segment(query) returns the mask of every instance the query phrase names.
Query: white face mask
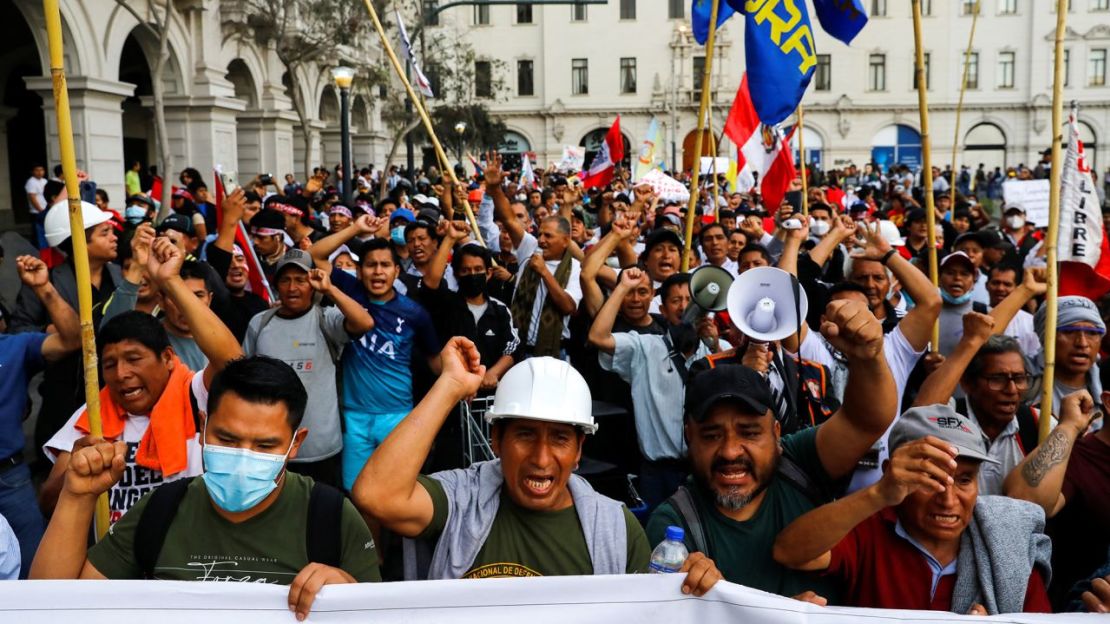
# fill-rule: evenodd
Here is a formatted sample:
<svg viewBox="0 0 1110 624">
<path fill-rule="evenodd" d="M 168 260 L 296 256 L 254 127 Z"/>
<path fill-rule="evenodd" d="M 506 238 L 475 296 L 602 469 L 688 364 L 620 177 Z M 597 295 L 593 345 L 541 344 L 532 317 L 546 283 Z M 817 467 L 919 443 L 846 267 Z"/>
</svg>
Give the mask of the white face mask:
<svg viewBox="0 0 1110 624">
<path fill-rule="evenodd" d="M 1025 222 L 1024 216 L 1017 215 L 1013 215 L 1006 218 L 1007 225 L 1012 229 L 1016 230 L 1024 226 Z"/>
<path fill-rule="evenodd" d="M 810 233 L 817 237 L 823 237 L 830 231 L 831 225 L 828 221 L 818 220 L 812 220 L 810 226 Z"/>
</svg>

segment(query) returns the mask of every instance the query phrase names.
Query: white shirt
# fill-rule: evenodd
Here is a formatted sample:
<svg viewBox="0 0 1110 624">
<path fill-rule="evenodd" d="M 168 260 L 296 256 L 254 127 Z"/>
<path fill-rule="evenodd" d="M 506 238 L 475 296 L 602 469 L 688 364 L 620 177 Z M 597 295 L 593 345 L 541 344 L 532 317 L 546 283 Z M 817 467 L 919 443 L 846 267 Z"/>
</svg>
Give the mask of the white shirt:
<svg viewBox="0 0 1110 624">
<path fill-rule="evenodd" d="M 548 294 L 546 283 L 541 279 L 538 284 L 525 344 L 530 346 L 534 346 L 538 338 L 541 314 Z M 518 289 L 520 281 L 529 264 L 530 257 L 539 252 L 538 241 L 532 234 L 525 232 L 519 247 L 513 251 L 519 265 L 517 276 Z M 570 275 L 564 289 L 573 300 L 577 308 L 583 296 L 580 281 L 580 264 L 577 260 L 572 258 Z M 563 315 L 564 328 L 562 338 L 570 339 L 569 324 L 570 315 Z M 560 260 L 549 260 L 545 261 L 548 271 L 554 274 L 560 264 Z"/>
<path fill-rule="evenodd" d="M 41 178 L 30 177 L 26 182 L 24 189 L 27 195 L 35 195 L 41 208 L 37 209 L 32 205 L 30 199 L 28 199 L 28 208 L 32 214 L 37 214 L 42 212 L 49 208 L 46 204 L 46 199 L 44 193 L 45 187 L 48 181 L 45 177 Z"/>
<path fill-rule="evenodd" d="M 1025 453 L 1022 449 L 1019 436 L 1019 424 L 1016 415 L 992 443 L 984 434 L 988 457 L 1000 463 L 981 462 L 978 477 L 979 495 L 1004 495 L 1003 486 L 1006 477 L 1025 459 Z M 979 422 L 969 401 L 967 405 L 968 416 Z M 1051 426 L 1055 428 L 1057 421 L 1053 417 Z"/>
<path fill-rule="evenodd" d="M 1036 357 L 1042 350 L 1042 346 L 1034 328 L 1034 316 L 1025 310 L 1019 310 L 1013 318 L 1003 333 L 1016 339 L 1026 357 L 1031 359 Z"/>
<path fill-rule="evenodd" d="M 884 357 L 895 381 L 898 405 L 900 405 L 909 376 L 924 350 L 916 351 L 904 336 L 900 326 L 896 326 L 892 331 L 884 335 Z M 828 367 L 831 373 L 833 392 L 838 401 L 842 401 L 848 375 L 848 364 L 834 356 L 825 340 L 812 330 L 807 332 L 800 349 L 802 358 L 817 362 Z"/>
<path fill-rule="evenodd" d="M 150 425 L 150 416 L 127 414 L 122 439 L 127 445 L 128 453 L 123 478 L 111 488 L 108 494 L 110 514 L 110 520 L 113 524 L 144 495 L 165 483 L 189 477 L 203 474 L 202 448 L 200 442 L 200 431 L 186 442 L 187 466 L 185 470 L 169 476 L 135 464 L 135 457 L 139 444 Z M 43 445 L 43 453 L 54 463 L 59 452 L 72 452 L 74 443 L 87 434 L 75 428 L 77 421 L 86 408 L 83 404 L 70 418 L 60 430 Z M 199 406 L 204 407 L 208 401 L 208 389 L 204 387 L 203 374 L 199 372 L 192 377 L 191 391 Z"/>
</svg>

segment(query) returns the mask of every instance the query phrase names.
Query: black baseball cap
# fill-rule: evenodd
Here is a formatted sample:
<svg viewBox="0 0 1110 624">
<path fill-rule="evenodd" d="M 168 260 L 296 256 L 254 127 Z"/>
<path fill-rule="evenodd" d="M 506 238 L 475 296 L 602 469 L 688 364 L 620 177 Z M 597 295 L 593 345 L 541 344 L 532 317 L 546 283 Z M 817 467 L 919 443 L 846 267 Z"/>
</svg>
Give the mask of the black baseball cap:
<svg viewBox="0 0 1110 624">
<path fill-rule="evenodd" d="M 171 213 L 157 226 L 156 231 L 160 233 L 169 230 L 173 230 L 178 231 L 188 236 L 194 236 L 195 232 L 192 221 L 189 217 L 178 213 Z"/>
<path fill-rule="evenodd" d="M 921 220 L 925 220 L 926 218 L 925 210 L 920 208 L 915 208 L 907 211 L 904 221 L 906 225 Z"/>
<path fill-rule="evenodd" d="M 733 364 L 722 364 L 694 376 L 686 387 L 685 404 L 686 416 L 697 422 L 703 421 L 712 407 L 723 402 L 734 403 L 746 411 L 761 415 L 772 409 L 773 401 L 769 382 L 754 370 L 746 366 Z"/>
<path fill-rule="evenodd" d="M 658 228 L 653 230 L 646 240 L 644 246 L 644 254 L 648 253 L 656 246 L 665 242 L 670 242 L 680 249 L 684 249 L 684 244 L 682 239 L 677 233 L 672 230 L 664 228 Z"/>
</svg>

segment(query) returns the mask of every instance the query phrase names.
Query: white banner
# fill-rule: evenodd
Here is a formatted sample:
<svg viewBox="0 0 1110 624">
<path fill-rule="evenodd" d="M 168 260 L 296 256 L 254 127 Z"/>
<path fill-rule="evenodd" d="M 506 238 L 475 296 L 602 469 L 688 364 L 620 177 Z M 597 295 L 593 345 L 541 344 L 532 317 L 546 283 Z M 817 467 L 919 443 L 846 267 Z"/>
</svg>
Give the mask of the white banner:
<svg viewBox="0 0 1110 624">
<path fill-rule="evenodd" d="M 1006 206 L 1016 205 L 1024 209 L 1026 213 L 1026 219 L 1038 227 L 1047 227 L 1049 211 L 1049 179 L 1040 179 L 1038 180 L 1008 180 L 1003 183 L 1003 198 Z"/>
<path fill-rule="evenodd" d="M 686 186 L 680 182 L 668 176 L 658 169 L 655 169 L 648 172 L 637 184 L 637 186 L 644 184 L 651 186 L 656 195 L 662 200 L 667 201 L 675 201 L 684 202 L 688 201 L 690 197 L 690 193 Z"/>
<path fill-rule="evenodd" d="M 565 173 L 574 173 L 580 171 L 583 167 L 585 156 L 585 148 L 577 146 L 564 145 L 562 158 L 557 165 L 558 170 Z"/>
<path fill-rule="evenodd" d="M 338 585 L 324 587 L 318 595 L 307 622 L 329 623 L 482 624 L 651 624 L 655 623 L 822 624 L 947 623 L 954 622 L 1057 623 L 1092 622 L 1098 619 L 1076 614 L 1048 615 L 1018 614 L 994 617 L 962 616 L 942 612 L 825 608 L 722 582 L 702 599 L 680 594 L 681 574 L 586 577 L 556 577 Z M 84 624 L 116 624 L 138 622 L 145 624 L 291 624 L 297 621 L 287 607 L 287 587 L 241 583 L 144 581 L 85 581 L 0 581 L 0 622 L 19 624 L 55 624 L 62 621 Z"/>
<path fill-rule="evenodd" d="M 716 169 L 715 173 L 719 175 L 726 175 L 729 170 L 729 161 L 728 157 L 703 157 L 700 160 L 700 176 L 711 176 L 714 172 L 714 161 L 716 161 Z"/>
<path fill-rule="evenodd" d="M 1068 138 L 1062 171 L 1057 260 L 1081 262 L 1093 267 L 1098 264 L 1101 254 L 1103 227 L 1100 205 L 1089 165 L 1086 160 L 1076 121 L 1077 111 L 1073 108 L 1065 127 Z"/>
</svg>

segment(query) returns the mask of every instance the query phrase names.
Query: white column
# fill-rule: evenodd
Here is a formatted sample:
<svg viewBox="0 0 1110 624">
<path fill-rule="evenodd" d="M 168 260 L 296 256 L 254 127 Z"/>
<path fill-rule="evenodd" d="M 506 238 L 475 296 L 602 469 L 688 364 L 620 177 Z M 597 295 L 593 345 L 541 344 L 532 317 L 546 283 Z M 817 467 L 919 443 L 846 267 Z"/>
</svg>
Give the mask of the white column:
<svg viewBox="0 0 1110 624">
<path fill-rule="evenodd" d="M 126 166 L 123 157 L 121 104 L 124 99 L 133 94 L 135 85 L 83 76 L 75 76 L 67 79 L 77 167 L 89 173 L 91 179 L 111 197 L 125 197 L 124 178 Z M 24 78 L 27 87 L 42 97 L 46 126 L 48 167 L 60 162 L 60 147 L 58 141 L 58 130 L 51 77 L 37 76 Z"/>
</svg>

